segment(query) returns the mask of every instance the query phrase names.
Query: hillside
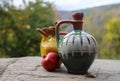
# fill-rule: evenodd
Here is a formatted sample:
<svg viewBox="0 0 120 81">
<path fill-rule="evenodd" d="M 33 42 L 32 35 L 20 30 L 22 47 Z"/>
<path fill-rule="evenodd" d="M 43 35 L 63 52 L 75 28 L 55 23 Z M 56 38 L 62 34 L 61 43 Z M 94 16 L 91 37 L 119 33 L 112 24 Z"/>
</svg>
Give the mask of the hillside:
<svg viewBox="0 0 120 81">
<path fill-rule="evenodd" d="M 120 18 L 120 2 L 119 4 L 109 5 L 98 7 L 85 9 L 83 10 L 68 11 L 60 11 L 58 15 L 57 16 L 58 20 L 61 19 L 71 19 L 71 17 L 72 13 L 79 12 L 83 12 L 85 16 L 84 17 L 84 30 L 91 33 L 96 29 L 97 29 L 97 32 L 100 33 L 101 33 L 101 32 L 105 26 L 105 23 L 108 21 L 113 19 L 114 18 Z"/>
</svg>

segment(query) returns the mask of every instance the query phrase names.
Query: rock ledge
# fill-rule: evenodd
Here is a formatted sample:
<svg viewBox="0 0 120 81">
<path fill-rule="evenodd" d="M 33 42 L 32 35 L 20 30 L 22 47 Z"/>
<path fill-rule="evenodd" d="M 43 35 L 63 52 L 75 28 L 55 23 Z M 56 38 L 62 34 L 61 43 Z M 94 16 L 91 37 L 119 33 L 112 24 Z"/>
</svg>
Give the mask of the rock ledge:
<svg viewBox="0 0 120 81">
<path fill-rule="evenodd" d="M 21 58 L 1 58 L 0 61 L 0 81 L 120 81 L 120 60 L 102 60 L 96 59 L 92 65 L 89 70 L 89 72 L 96 75 L 96 78 L 90 78 L 86 77 L 83 75 L 81 75 L 69 74 L 66 69 L 64 65 L 62 64 L 60 69 L 57 70 L 53 72 L 49 72 L 43 69 L 43 67 L 41 67 L 40 60 L 41 62 L 41 57 L 23 57 Z"/>
</svg>

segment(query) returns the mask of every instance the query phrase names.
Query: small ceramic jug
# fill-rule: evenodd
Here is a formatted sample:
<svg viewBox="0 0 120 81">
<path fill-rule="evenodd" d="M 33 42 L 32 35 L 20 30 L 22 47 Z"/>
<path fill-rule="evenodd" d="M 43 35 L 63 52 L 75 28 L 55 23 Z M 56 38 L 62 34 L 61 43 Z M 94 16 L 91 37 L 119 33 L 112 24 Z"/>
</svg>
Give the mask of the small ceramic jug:
<svg viewBox="0 0 120 81">
<path fill-rule="evenodd" d="M 87 73 L 87 72 L 89 68 L 93 62 L 97 54 L 97 43 L 94 37 L 91 35 L 83 31 L 82 29 L 83 19 L 82 21 L 84 14 L 82 13 L 76 13 L 72 15 L 73 19 L 74 20 L 61 20 L 56 23 L 56 34 L 57 40 L 58 52 L 61 60 L 66 67 L 68 71 L 68 72 L 72 73 L 81 74 Z M 62 38 L 60 38 L 59 33 L 59 28 L 61 24 L 65 24 L 63 23 L 71 23 L 73 26 L 74 30 L 66 35 Z"/>
<path fill-rule="evenodd" d="M 40 49 L 41 55 L 42 57 L 50 52 L 54 52 L 58 53 L 57 45 L 55 31 L 55 27 L 51 26 L 47 28 L 41 28 L 43 29 L 37 28 L 38 33 L 39 31 L 42 37 L 42 39 L 40 43 Z M 60 35 L 65 35 L 68 33 L 64 32 L 61 32 Z"/>
<path fill-rule="evenodd" d="M 55 32 L 55 28 L 54 27 L 50 27 L 48 28 L 44 28 L 42 29 L 38 28 L 37 31 L 40 32 L 40 33 L 42 37 L 42 39 L 40 43 L 40 48 L 41 56 L 43 56 L 49 53 L 50 52 L 58 52 L 57 47 L 56 39 Z"/>
</svg>

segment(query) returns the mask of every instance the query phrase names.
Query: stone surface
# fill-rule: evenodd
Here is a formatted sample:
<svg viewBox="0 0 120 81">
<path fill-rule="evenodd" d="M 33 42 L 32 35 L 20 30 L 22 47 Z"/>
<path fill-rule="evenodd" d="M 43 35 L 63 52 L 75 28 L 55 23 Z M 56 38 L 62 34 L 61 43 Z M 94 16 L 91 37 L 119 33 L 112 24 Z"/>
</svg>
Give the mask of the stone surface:
<svg viewBox="0 0 120 81">
<path fill-rule="evenodd" d="M 120 61 L 118 60 L 95 60 L 91 67 L 90 66 L 89 72 L 97 76 L 95 77 L 97 78 L 89 78 L 84 75 L 81 75 L 69 74 L 66 69 L 64 65 L 62 64 L 60 69 L 57 69 L 57 70 L 53 72 L 49 72 L 44 69 L 41 65 L 40 63 L 41 59 L 41 57 L 24 57 L 20 58 L 16 58 L 4 59 L 0 59 L 0 81 L 120 81 Z"/>
</svg>

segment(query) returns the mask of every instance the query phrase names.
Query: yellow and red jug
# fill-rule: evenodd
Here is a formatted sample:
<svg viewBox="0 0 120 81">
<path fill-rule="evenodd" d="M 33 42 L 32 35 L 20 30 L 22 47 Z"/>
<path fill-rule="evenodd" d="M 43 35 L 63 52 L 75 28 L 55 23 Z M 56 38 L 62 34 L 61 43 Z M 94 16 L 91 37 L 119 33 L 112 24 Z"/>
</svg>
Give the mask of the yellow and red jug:
<svg viewBox="0 0 120 81">
<path fill-rule="evenodd" d="M 41 55 L 42 57 L 50 52 L 58 52 L 57 47 L 56 39 L 55 32 L 55 28 L 53 27 L 48 27 L 50 28 L 46 28 L 40 29 L 38 27 L 37 32 L 38 30 L 41 34 L 42 38 L 40 45 L 40 49 Z"/>
</svg>

